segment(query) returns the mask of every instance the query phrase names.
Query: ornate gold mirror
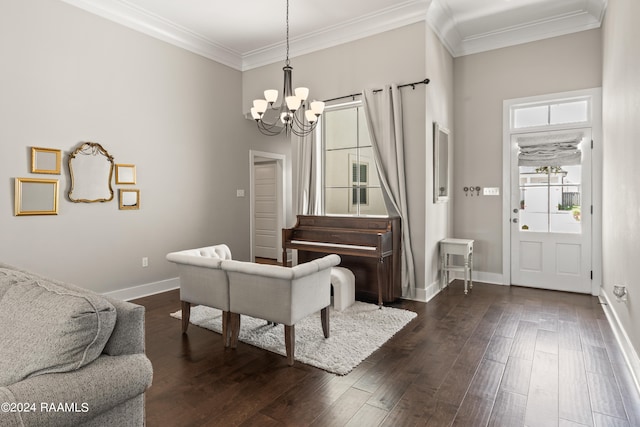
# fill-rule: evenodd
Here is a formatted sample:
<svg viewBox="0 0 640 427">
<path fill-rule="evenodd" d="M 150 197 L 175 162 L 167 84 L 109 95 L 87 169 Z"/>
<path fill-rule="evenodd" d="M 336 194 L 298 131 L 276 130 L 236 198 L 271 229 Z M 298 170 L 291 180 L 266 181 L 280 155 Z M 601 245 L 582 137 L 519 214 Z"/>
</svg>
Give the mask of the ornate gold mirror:
<svg viewBox="0 0 640 427">
<path fill-rule="evenodd" d="M 114 166 L 114 162 L 113 158 L 100 144 L 91 142 L 84 142 L 69 155 L 68 163 L 71 180 L 70 189 L 68 193 L 69 199 L 74 202 L 83 202 L 87 203 L 96 202 L 106 202 L 113 199 L 114 193 L 111 185 Z"/>
</svg>

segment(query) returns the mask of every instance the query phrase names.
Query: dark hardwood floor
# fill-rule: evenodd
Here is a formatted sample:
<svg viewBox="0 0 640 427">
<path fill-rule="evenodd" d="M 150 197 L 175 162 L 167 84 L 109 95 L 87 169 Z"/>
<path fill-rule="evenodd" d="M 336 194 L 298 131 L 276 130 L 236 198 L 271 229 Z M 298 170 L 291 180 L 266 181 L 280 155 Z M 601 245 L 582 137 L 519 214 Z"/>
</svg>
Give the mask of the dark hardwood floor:
<svg viewBox="0 0 640 427">
<path fill-rule="evenodd" d="M 640 399 L 598 300 L 590 296 L 515 287 L 506 287 L 476 283 L 472 292 L 464 297 L 461 282 L 456 282 L 429 303 L 401 301 L 393 305 L 417 312 L 419 316 L 347 376 L 339 376 L 299 363 L 289 368 L 284 357 L 241 343 L 236 350 L 225 349 L 219 334 L 191 325 L 187 335 L 181 334 L 181 322 L 168 314 L 179 309 L 178 290 L 133 301 L 146 306 L 147 353 L 154 366 L 153 384 L 146 394 L 146 410 L 148 426 L 440 426 L 640 426 Z"/>
</svg>

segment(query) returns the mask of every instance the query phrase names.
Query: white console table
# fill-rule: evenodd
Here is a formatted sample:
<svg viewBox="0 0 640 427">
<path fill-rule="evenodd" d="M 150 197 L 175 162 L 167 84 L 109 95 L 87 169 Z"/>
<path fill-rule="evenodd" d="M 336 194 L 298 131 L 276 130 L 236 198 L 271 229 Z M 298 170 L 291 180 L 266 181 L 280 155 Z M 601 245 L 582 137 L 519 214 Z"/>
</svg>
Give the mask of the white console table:
<svg viewBox="0 0 640 427">
<path fill-rule="evenodd" d="M 449 285 L 449 275 L 451 271 L 459 271 L 464 273 L 464 293 L 468 295 L 468 290 L 473 287 L 472 275 L 473 265 L 473 246 L 474 240 L 451 238 L 446 238 L 439 241 L 441 272 L 441 288 Z M 460 255 L 463 259 L 463 265 L 453 265 L 451 255 Z"/>
</svg>

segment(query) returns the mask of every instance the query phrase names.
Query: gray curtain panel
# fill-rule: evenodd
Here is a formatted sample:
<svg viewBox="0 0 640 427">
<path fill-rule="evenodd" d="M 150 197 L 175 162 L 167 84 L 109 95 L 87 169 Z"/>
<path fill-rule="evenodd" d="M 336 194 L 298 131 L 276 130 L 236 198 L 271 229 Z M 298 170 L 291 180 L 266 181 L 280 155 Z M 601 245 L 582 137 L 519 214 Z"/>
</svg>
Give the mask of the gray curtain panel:
<svg viewBox="0 0 640 427">
<path fill-rule="evenodd" d="M 401 94 L 396 84 L 385 86 L 384 90 L 376 92 L 370 89 L 363 90 L 363 102 L 367 123 L 371 138 L 376 163 L 389 213 L 399 215 L 402 220 L 402 281 L 403 297 L 415 297 L 415 276 L 413 252 L 411 246 L 409 220 L 408 216 L 404 154 L 403 126 Z"/>
</svg>

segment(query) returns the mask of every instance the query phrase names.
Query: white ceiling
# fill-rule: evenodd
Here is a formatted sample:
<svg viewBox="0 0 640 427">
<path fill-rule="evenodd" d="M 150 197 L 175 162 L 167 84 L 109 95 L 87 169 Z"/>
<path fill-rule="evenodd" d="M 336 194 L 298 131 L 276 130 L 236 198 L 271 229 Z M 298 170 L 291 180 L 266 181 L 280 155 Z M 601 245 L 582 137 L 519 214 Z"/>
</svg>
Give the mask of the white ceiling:
<svg viewBox="0 0 640 427">
<path fill-rule="evenodd" d="M 290 31 L 291 57 L 325 48 L 417 22 L 427 20 L 454 57 L 579 31 L 599 27 L 603 17 L 608 0 L 290 0 Z M 240 70 L 245 70 L 285 59 L 285 28 L 286 0 L 241 0 L 227 1 L 195 0 L 61 0 L 65 2 Z"/>
</svg>

